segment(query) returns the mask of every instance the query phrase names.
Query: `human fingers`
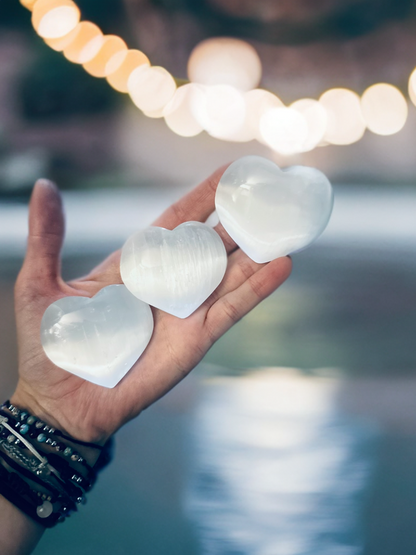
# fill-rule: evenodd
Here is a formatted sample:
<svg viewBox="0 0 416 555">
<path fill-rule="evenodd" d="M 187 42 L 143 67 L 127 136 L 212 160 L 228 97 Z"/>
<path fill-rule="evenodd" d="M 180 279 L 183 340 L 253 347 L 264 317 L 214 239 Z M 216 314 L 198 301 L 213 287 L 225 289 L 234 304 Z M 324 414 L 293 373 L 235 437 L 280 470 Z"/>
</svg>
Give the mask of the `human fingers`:
<svg viewBox="0 0 416 555">
<path fill-rule="evenodd" d="M 241 249 L 237 249 L 236 251 L 229 255 L 227 267 L 224 277 L 220 284 L 217 288 L 204 303 L 207 310 L 218 300 L 239 287 L 254 274 L 266 264 L 259 264 L 250 259 Z"/>
<path fill-rule="evenodd" d="M 35 184 L 31 198 L 29 209 L 29 231 L 26 256 L 21 273 L 32 280 L 40 281 L 46 286 L 56 283 L 60 277 L 60 256 L 65 229 L 63 209 L 61 197 L 58 189 L 54 183 L 45 179 L 40 179 Z"/>
<path fill-rule="evenodd" d="M 187 221 L 200 221 L 204 222 L 215 209 L 215 195 L 218 184 L 224 172 L 228 166 L 228 164 L 221 167 L 199 185 L 168 208 L 152 225 L 159 226 L 168 229 L 172 229 Z"/>
<path fill-rule="evenodd" d="M 231 327 L 274 291 L 289 277 L 292 266 L 291 260 L 288 256 L 274 260 L 264 265 L 260 265 L 261 267 L 245 280 L 240 286 L 221 297 L 210 307 L 206 315 L 205 324 L 207 332 L 213 343 Z"/>
<path fill-rule="evenodd" d="M 198 186 L 167 209 L 152 225 L 172 229 L 187 221 L 205 221 L 215 209 L 215 192 L 221 177 L 228 165 L 224 165 Z M 95 281 L 100 283 L 102 287 L 114 283 L 121 283 L 120 271 L 119 267 L 121 254 L 121 249 L 114 252 L 80 281 Z M 228 235 L 222 226 L 219 224 L 214 228 L 222 238 L 228 253 L 232 252 L 237 246 Z"/>
<path fill-rule="evenodd" d="M 214 230 L 218 233 L 222 240 L 228 255 L 235 251 L 238 247 L 237 243 L 231 238 L 221 223 L 218 223 L 214 228 Z"/>
<path fill-rule="evenodd" d="M 213 173 L 212 175 L 178 201 L 171 205 L 152 225 L 172 229 L 187 221 L 205 221 L 215 209 L 215 192 L 221 177 L 228 165 L 224 165 Z M 88 281 L 95 281 L 100 283 L 102 287 L 114 283 L 121 283 L 119 264 L 120 266 L 121 249 L 114 252 L 95 268 L 86 276 L 79 281 L 83 282 Z M 229 252 L 234 249 L 233 244 L 231 239 L 222 228 L 219 232 Z"/>
<path fill-rule="evenodd" d="M 85 276 L 69 282 L 69 285 L 77 289 L 85 290 L 86 285 L 93 295 L 94 294 L 104 287 L 115 284 L 123 284 L 120 272 L 120 266 L 121 250 L 119 249 L 111 254 Z"/>
</svg>

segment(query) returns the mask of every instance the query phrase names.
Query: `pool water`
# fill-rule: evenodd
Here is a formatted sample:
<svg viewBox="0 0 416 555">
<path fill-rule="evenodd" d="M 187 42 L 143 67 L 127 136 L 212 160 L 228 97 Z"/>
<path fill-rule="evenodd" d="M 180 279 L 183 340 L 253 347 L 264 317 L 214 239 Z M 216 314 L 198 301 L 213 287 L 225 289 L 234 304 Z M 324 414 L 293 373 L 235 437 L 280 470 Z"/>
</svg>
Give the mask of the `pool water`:
<svg viewBox="0 0 416 555">
<path fill-rule="evenodd" d="M 363 538 L 362 521 L 365 498 L 368 492 L 369 478 L 374 469 L 374 453 L 379 430 L 364 421 L 341 413 L 337 407 L 338 391 L 342 382 L 336 379 L 305 376 L 295 370 L 285 369 L 268 369 L 243 377 L 219 379 L 207 385 L 198 408 L 194 425 L 195 464 L 193 477 L 188 491 L 187 510 L 199 531 L 204 554 L 213 555 L 307 555 L 324 554 L 357 555 L 362 552 Z"/>
<path fill-rule="evenodd" d="M 221 340 L 206 357 L 206 361 L 176 389 L 118 433 L 116 461 L 103 473 L 86 507 L 62 526 L 46 534 L 35 555 L 99 554 L 190 555 L 414 555 L 416 551 L 416 401 L 415 297 L 416 257 L 403 251 L 341 250 L 317 246 L 294 257 L 294 271 L 289 281 Z"/>
<path fill-rule="evenodd" d="M 34 555 L 221 555 L 416 555 L 416 354 L 416 228 L 415 221 L 416 195 L 413 189 L 355 189 L 345 187 L 337 190 L 334 214 L 329 227 L 317 244 L 293 257 L 294 269 L 289 281 L 225 335 L 208 354 L 203 363 L 171 393 L 117 433 L 115 460 L 100 478 L 85 507 L 64 524 L 45 534 Z M 68 238 L 64 268 L 67 278 L 85 274 L 112 247 L 118 247 L 140 220 L 160 212 L 161 195 L 138 193 L 133 203 L 132 192 L 68 196 Z M 23 253 L 26 228 L 26 209 L 18 206 L 13 214 L 8 205 L 0 214 L 7 225 L 0 241 L 0 348 L 2 356 L 0 377 L 5 394 L 12 391 L 16 361 L 12 311 L 13 281 Z"/>
</svg>

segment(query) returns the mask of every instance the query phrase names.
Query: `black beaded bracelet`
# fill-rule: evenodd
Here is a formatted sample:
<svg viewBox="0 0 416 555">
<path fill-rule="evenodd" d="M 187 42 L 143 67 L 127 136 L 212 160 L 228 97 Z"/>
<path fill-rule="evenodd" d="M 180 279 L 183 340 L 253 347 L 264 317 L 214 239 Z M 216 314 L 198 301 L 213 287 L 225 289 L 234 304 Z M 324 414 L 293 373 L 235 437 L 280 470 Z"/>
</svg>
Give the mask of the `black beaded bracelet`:
<svg viewBox="0 0 416 555">
<path fill-rule="evenodd" d="M 77 463 L 82 464 L 91 480 L 93 472 L 92 468 L 81 455 L 63 443 L 54 439 L 48 434 L 52 434 L 51 430 L 56 431 L 52 428 L 51 428 L 42 422 L 42 427 L 38 426 L 33 422 L 29 424 L 25 423 L 12 416 L 6 411 L 0 408 L 0 415 L 6 416 L 8 420 L 19 433 L 25 437 L 32 439 L 34 444 L 36 443 L 39 450 L 45 455 L 49 454 L 39 448 L 41 444 L 49 445 L 57 451 L 62 453 L 62 455 L 73 463 Z M 18 443 L 19 441 L 15 436 L 11 435 L 5 430 L 2 435 L 7 437 L 11 443 Z M 26 446 L 22 445 L 23 449 Z"/>
<path fill-rule="evenodd" d="M 113 440 L 111 439 L 103 446 L 99 446 L 71 438 L 36 417 L 6 401 L 0 407 L 0 493 L 29 516 L 46 527 L 50 527 L 65 520 L 66 516 L 77 510 L 78 505 L 86 502 L 85 493 L 91 489 L 97 479 L 97 473 L 112 460 Z M 57 438 L 88 447 L 96 448 L 101 451 L 95 465 L 92 468 L 78 452 Z M 47 445 L 56 452 L 49 452 L 42 448 Z M 73 467 L 83 468 L 82 473 Z"/>
<path fill-rule="evenodd" d="M 65 434 L 61 431 L 49 426 L 36 417 L 30 414 L 25 410 L 17 407 L 7 400 L 0 406 L 0 411 L 5 410 L 7 411 L 6 415 L 12 416 L 19 420 L 23 426 L 26 425 L 30 426 L 34 424 L 36 429 L 44 431 L 67 440 L 73 443 L 103 451 L 104 446 L 89 442 L 85 442 L 72 437 Z"/>
</svg>

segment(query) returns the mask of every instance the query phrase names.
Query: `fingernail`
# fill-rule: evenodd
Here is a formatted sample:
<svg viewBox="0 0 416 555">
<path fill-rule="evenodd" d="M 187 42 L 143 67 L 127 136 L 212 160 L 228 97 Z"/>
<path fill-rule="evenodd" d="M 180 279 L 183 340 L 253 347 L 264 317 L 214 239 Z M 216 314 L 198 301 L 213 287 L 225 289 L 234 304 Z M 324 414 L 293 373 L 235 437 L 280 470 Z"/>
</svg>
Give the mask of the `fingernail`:
<svg viewBox="0 0 416 555">
<path fill-rule="evenodd" d="M 39 186 L 38 185 L 45 187 L 56 188 L 56 187 L 55 183 L 50 180 L 46 178 L 41 178 L 36 181 L 35 186 Z"/>
</svg>

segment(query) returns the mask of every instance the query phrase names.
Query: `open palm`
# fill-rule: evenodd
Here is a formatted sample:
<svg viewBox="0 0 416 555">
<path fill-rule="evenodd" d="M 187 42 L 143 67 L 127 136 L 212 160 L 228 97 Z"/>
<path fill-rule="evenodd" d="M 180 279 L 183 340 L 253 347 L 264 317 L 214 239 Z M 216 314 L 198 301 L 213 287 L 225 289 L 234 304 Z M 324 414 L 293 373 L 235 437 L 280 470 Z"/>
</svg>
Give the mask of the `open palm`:
<svg viewBox="0 0 416 555">
<path fill-rule="evenodd" d="M 15 299 L 19 356 L 19 381 L 12 402 L 25 408 L 76 438 L 86 441 L 104 442 L 121 426 L 166 393 L 191 371 L 217 339 L 235 323 L 285 281 L 291 270 L 290 258 L 281 258 L 266 264 L 256 264 L 247 257 L 230 238 L 221 225 L 215 227 L 225 245 L 228 255 L 228 266 L 223 282 L 203 305 L 188 318 L 180 319 L 153 308 L 155 328 L 151 341 L 142 356 L 116 387 L 109 389 L 90 383 L 55 366 L 45 355 L 40 342 L 40 324 L 44 312 L 51 303 L 64 296 L 92 296 L 105 286 L 122 283 L 119 269 L 120 251 L 116 251 L 84 278 L 65 283 L 60 275 L 60 254 L 64 233 L 64 220 L 60 196 L 56 187 L 48 181 L 40 180 L 35 186 L 30 203 L 29 234 L 27 254 L 15 287 Z M 214 209 L 215 190 L 225 168 L 221 168 L 208 179 L 166 210 L 153 224 L 171 230 L 185 221 L 205 221 Z"/>
</svg>

